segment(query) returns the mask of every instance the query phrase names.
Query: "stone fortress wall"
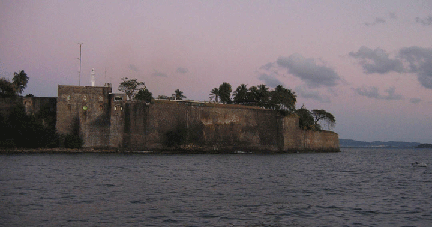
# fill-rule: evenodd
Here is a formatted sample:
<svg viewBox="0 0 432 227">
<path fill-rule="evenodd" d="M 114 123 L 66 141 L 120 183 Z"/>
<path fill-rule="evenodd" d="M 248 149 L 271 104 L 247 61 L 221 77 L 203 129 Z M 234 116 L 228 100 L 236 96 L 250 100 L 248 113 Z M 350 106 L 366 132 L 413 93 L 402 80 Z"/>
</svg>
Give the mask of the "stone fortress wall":
<svg viewBox="0 0 432 227">
<path fill-rule="evenodd" d="M 84 140 L 84 147 L 103 148 L 116 148 L 135 151 L 144 150 L 168 150 L 173 148 L 167 147 L 167 135 L 171 132 L 184 132 L 184 138 L 186 142 L 181 145 L 182 149 L 189 150 L 215 152 L 213 151 L 250 151 L 273 152 L 320 151 L 339 151 L 338 134 L 328 131 L 303 131 L 298 126 L 298 117 L 282 117 L 275 111 L 238 105 L 208 104 L 184 101 L 160 101 L 150 104 L 138 101 L 127 101 L 125 94 L 112 94 L 111 86 L 100 87 L 80 86 L 67 86 L 59 85 L 57 107 L 57 129 L 59 133 L 66 134 L 78 132 Z"/>
</svg>

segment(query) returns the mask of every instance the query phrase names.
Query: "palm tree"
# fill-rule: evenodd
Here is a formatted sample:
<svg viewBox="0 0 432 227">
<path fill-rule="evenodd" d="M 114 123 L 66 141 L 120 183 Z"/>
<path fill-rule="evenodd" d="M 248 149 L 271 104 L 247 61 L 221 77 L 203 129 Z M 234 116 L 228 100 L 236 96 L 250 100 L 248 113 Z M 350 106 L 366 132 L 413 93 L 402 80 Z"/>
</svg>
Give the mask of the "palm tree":
<svg viewBox="0 0 432 227">
<path fill-rule="evenodd" d="M 248 92 L 247 85 L 243 84 L 239 85 L 241 86 L 238 86 L 233 95 L 234 96 L 233 99 L 234 103 L 241 104 L 246 104 L 247 102 L 247 98 Z"/>
<path fill-rule="evenodd" d="M 219 96 L 222 103 L 227 104 L 231 103 L 231 96 L 232 88 L 230 84 L 226 82 L 224 82 L 220 85 L 219 90 Z"/>
<path fill-rule="evenodd" d="M 211 91 L 210 95 L 209 93 L 210 99 L 210 100 L 214 99 L 217 104 L 219 101 L 219 89 L 217 88 L 213 88 Z"/>
<path fill-rule="evenodd" d="M 175 92 L 175 99 L 178 100 L 182 100 L 184 98 L 188 98 L 182 94 L 184 93 L 178 89 L 176 89 Z"/>
</svg>

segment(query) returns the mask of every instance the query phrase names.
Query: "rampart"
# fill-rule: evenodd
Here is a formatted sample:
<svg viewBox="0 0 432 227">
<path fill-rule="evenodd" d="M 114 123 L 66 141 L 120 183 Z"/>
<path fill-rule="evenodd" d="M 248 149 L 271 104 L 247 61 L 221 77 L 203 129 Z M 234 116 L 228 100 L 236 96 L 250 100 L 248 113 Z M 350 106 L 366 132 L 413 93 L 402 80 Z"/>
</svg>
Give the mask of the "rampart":
<svg viewBox="0 0 432 227">
<path fill-rule="evenodd" d="M 7 116 L 10 113 L 14 106 L 19 105 L 23 105 L 27 114 L 38 114 L 41 110 L 56 111 L 56 108 L 57 98 L 53 97 L 14 97 L 10 98 L 0 98 L 0 112 L 3 116 Z"/>
<path fill-rule="evenodd" d="M 105 147 L 136 151 L 143 150 L 176 150 L 176 149 L 205 152 L 253 151 L 266 152 L 334 151 L 339 151 L 338 134 L 328 131 L 305 131 L 300 129 L 298 125 L 298 117 L 293 116 L 283 117 L 275 111 L 237 105 L 209 104 L 191 102 L 159 101 L 151 104 L 137 101 L 127 101 L 124 94 L 111 94 L 111 87 L 97 87 L 59 86 L 57 109 L 57 131 L 64 134 L 79 133 L 84 140 L 84 147 Z M 172 140 L 178 142 L 173 144 Z"/>
</svg>

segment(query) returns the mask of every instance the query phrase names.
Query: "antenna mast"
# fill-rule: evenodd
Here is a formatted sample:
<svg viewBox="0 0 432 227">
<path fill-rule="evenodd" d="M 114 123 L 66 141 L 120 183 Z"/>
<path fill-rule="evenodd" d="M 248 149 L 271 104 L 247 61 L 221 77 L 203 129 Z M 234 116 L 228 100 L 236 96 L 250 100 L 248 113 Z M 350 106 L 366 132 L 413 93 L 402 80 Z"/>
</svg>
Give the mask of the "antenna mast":
<svg viewBox="0 0 432 227">
<path fill-rule="evenodd" d="M 81 47 L 83 43 L 78 43 L 80 47 L 80 57 L 79 58 L 80 62 L 79 73 L 79 85 L 80 87 L 80 82 L 81 68 Z"/>
</svg>

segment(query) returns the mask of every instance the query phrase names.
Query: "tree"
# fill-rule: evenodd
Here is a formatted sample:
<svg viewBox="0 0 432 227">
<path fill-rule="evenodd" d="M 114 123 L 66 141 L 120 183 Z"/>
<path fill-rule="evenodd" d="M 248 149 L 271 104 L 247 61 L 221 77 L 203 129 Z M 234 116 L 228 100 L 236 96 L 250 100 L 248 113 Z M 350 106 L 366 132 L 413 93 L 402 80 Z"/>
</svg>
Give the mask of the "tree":
<svg viewBox="0 0 432 227">
<path fill-rule="evenodd" d="M 247 85 L 243 84 L 239 85 L 233 94 L 233 102 L 237 104 L 246 104 L 248 100 L 247 99 L 248 92 Z"/>
<path fill-rule="evenodd" d="M 219 101 L 219 89 L 217 88 L 213 88 L 211 91 L 210 95 L 209 93 L 210 99 L 211 100 L 213 100 L 214 99 L 217 104 Z"/>
<path fill-rule="evenodd" d="M 264 84 L 262 84 L 257 86 L 257 95 L 256 95 L 258 103 L 258 106 L 267 108 L 268 107 L 268 103 L 270 98 L 269 95 L 270 95 L 269 88 Z"/>
<path fill-rule="evenodd" d="M 13 82 L 12 83 L 15 89 L 16 94 L 22 94 L 23 90 L 26 88 L 29 78 L 25 72 L 23 71 L 25 70 L 22 70 L 18 73 L 14 72 Z"/>
<path fill-rule="evenodd" d="M 224 82 L 220 85 L 219 90 L 219 95 L 221 102 L 227 104 L 227 103 L 231 103 L 231 96 L 232 88 L 230 84 L 225 82 Z"/>
<path fill-rule="evenodd" d="M 171 98 L 165 95 L 158 95 L 157 99 L 159 99 L 170 100 Z"/>
<path fill-rule="evenodd" d="M 11 82 L 5 78 L 0 78 L 0 97 L 15 97 L 21 94 L 26 87 L 29 79 L 23 69 L 19 73 L 15 72 L 14 71 L 14 76 Z"/>
<path fill-rule="evenodd" d="M 135 96 L 135 99 L 138 100 L 145 101 L 149 103 L 152 101 L 153 97 L 152 98 L 152 93 L 146 88 L 142 88 L 142 90 L 141 88 Z"/>
<path fill-rule="evenodd" d="M 32 115 L 28 115 L 25 113 L 25 109 L 23 105 L 19 104 L 14 106 L 9 114 L 7 118 L 7 124 L 2 126 L 8 132 L 0 138 L 0 146 L 2 144 L 7 146 L 22 147 L 32 148 L 43 147 L 54 147 L 58 146 L 58 136 L 56 132 L 54 127 L 48 127 L 54 124 L 45 126 L 43 123 L 47 116 L 43 113 L 38 114 L 38 116 Z"/>
<path fill-rule="evenodd" d="M 270 105 L 272 109 L 279 110 L 285 110 L 289 112 L 293 112 L 295 111 L 296 97 L 295 92 L 293 92 L 289 89 L 284 88 L 282 85 L 278 85 L 275 89 L 275 90 L 271 92 L 271 96 Z"/>
<path fill-rule="evenodd" d="M 316 110 L 312 110 L 311 114 L 314 116 L 315 120 L 315 124 L 319 124 L 320 119 L 326 123 L 327 123 L 328 129 L 332 128 L 335 126 L 336 122 L 335 117 L 330 113 L 326 111 L 321 109 L 322 110 L 314 109 Z"/>
<path fill-rule="evenodd" d="M 6 79 L 4 78 L 0 78 L 0 97 L 12 97 L 16 96 L 15 90 L 13 84 Z"/>
<path fill-rule="evenodd" d="M 138 82 L 137 79 L 129 79 L 126 77 L 121 79 L 124 81 L 120 83 L 118 90 L 126 93 L 127 96 L 129 100 L 132 100 L 136 94 L 140 89 L 145 89 L 145 83 L 143 82 Z"/>
<path fill-rule="evenodd" d="M 258 88 L 256 86 L 252 86 L 248 89 L 247 98 L 247 103 L 248 105 L 257 106 L 259 102 L 259 95 Z"/>
<path fill-rule="evenodd" d="M 182 94 L 184 93 L 178 89 L 176 89 L 175 92 L 175 99 L 178 100 L 182 100 L 184 98 L 188 98 Z"/>
<path fill-rule="evenodd" d="M 300 109 L 296 110 L 296 113 L 299 117 L 299 127 L 304 130 L 319 130 L 321 129 L 319 124 L 316 124 L 311 112 L 303 106 Z"/>
</svg>

